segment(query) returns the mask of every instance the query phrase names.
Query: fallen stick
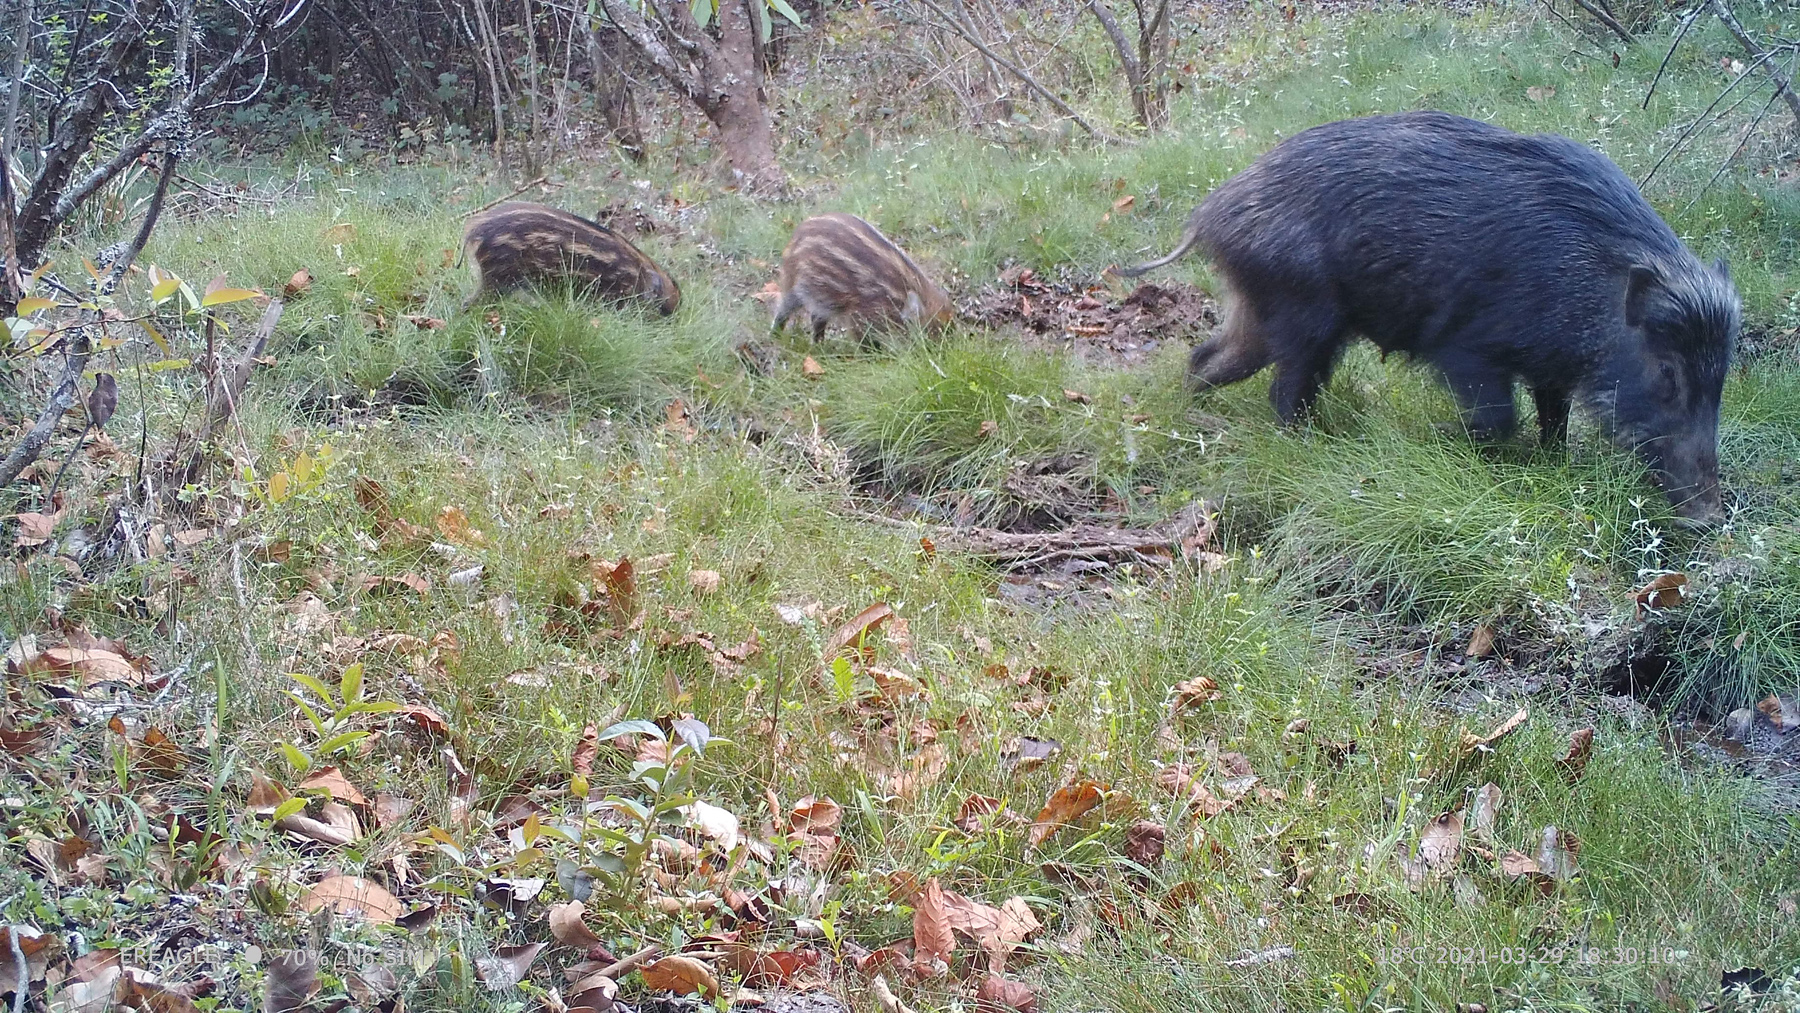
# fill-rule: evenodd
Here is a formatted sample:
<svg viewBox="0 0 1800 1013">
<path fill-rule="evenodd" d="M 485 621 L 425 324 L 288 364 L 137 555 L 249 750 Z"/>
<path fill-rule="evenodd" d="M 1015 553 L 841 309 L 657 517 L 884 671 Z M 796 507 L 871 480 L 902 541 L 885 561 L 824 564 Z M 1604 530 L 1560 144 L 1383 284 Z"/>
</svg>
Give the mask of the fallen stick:
<svg viewBox="0 0 1800 1013">
<path fill-rule="evenodd" d="M 465 219 L 481 213 L 517 196 L 534 187 L 547 183 L 547 175 L 542 175 L 509 193 L 468 212 L 461 216 Z"/>
<path fill-rule="evenodd" d="M 1029 567 L 1069 559 L 1131 558 L 1149 561 L 1149 550 L 1164 549 L 1180 553 L 1207 543 L 1216 530 L 1216 518 L 1205 502 L 1193 502 L 1173 515 L 1146 528 L 1123 528 L 1083 523 L 1053 532 L 1017 533 L 982 527 L 955 527 L 920 523 L 864 513 L 862 517 L 887 526 L 918 530 L 940 548 L 989 559 L 1014 567 Z"/>
</svg>

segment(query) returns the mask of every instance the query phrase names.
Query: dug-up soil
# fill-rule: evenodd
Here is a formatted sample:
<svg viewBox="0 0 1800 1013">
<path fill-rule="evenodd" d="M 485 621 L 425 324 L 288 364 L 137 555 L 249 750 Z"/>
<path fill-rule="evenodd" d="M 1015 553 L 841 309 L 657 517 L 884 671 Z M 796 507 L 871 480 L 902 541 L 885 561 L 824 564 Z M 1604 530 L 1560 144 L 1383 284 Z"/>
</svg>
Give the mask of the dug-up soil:
<svg viewBox="0 0 1800 1013">
<path fill-rule="evenodd" d="M 1091 365 L 1132 366 L 1143 364 L 1169 343 L 1192 344 L 1204 339 L 1219 321 L 1217 303 L 1195 286 L 1183 283 L 1144 283 L 1126 292 L 1124 283 L 1115 276 L 1108 276 L 1109 283 L 1077 281 L 1071 275 L 1047 280 L 1030 268 L 1013 265 L 1002 271 L 995 283 L 983 287 L 963 309 L 965 318 L 996 330 L 1013 332 L 1031 346 L 1064 351 Z"/>
</svg>

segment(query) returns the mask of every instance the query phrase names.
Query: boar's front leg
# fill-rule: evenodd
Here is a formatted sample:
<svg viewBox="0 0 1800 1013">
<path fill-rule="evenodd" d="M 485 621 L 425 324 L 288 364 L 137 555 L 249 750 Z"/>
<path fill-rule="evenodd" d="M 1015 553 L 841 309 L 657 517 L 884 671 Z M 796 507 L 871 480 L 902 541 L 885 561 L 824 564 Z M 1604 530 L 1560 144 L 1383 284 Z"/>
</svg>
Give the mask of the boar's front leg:
<svg viewBox="0 0 1800 1013">
<path fill-rule="evenodd" d="M 1513 433 L 1516 423 L 1512 374 L 1472 357 L 1458 357 L 1438 364 L 1461 408 L 1466 428 L 1472 438 L 1480 443 L 1508 439 Z"/>
<path fill-rule="evenodd" d="M 1549 386 L 1533 388 L 1533 395 L 1536 408 L 1541 444 L 1546 447 L 1560 447 L 1566 444 L 1571 406 L 1571 394 L 1566 390 Z"/>
</svg>

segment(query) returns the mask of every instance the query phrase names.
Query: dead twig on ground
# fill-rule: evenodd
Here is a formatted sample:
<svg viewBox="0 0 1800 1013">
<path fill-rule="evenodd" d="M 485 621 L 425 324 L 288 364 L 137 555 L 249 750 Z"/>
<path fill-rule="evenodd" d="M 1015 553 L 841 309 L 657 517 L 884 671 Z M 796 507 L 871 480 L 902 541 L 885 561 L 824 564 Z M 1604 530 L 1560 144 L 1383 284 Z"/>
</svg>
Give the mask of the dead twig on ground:
<svg viewBox="0 0 1800 1013">
<path fill-rule="evenodd" d="M 918 523 L 879 515 L 857 514 L 861 518 L 890 527 L 918 530 L 940 549 L 985 558 L 1012 568 L 1028 568 L 1065 560 L 1084 559 L 1127 559 L 1145 562 L 1162 561 L 1164 550 L 1184 554 L 1209 542 L 1217 527 L 1216 514 L 1209 504 L 1197 502 L 1146 528 L 1126 528 L 1093 524 L 1078 524 L 1052 532 L 1018 533 L 983 527 L 957 527 Z"/>
</svg>

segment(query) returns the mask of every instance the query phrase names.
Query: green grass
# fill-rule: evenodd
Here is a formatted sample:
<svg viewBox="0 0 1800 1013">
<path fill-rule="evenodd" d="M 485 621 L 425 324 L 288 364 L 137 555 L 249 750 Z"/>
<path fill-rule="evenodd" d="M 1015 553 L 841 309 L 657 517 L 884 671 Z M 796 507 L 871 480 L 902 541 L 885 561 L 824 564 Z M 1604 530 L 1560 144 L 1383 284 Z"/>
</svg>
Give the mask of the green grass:
<svg viewBox="0 0 1800 1013">
<path fill-rule="evenodd" d="M 1199 52 L 1169 135 L 1110 150 L 1019 127 L 1008 143 L 953 128 L 952 109 L 922 104 L 853 138 L 822 125 L 861 100 L 816 83 L 791 94 L 801 201 L 752 204 L 679 164 L 648 167 L 649 191 L 570 165 L 554 201 L 577 210 L 668 193 L 685 202 L 643 246 L 683 283 L 683 308 L 668 320 L 543 291 L 460 312 L 471 279 L 452 262 L 462 214 L 512 187 L 439 169 L 349 167 L 271 208 L 170 223 L 145 258 L 182 276 L 277 288 L 302 267 L 316 280 L 289 308 L 217 466 L 162 523 L 213 532 L 197 549 L 137 559 L 124 547 L 24 554 L 0 596 L 6 629 L 51 642 L 75 624 L 152 651 L 171 688 L 130 698 L 126 714 L 174 732 L 187 764 L 175 779 L 115 775 L 120 737 L 35 682 L 9 682 L 5 727 L 50 727 L 49 751 L 0 770 L 11 808 L 0 860 L 0 920 L 78 929 L 179 980 L 186 966 L 159 950 L 174 893 L 203 932 L 279 949 L 315 931 L 294 907 L 325 871 L 365 874 L 444 912 L 422 936 L 338 924 L 320 930 L 334 977 L 366 960 L 395 969 L 411 1009 L 523 1009 L 533 993 L 484 990 L 470 964 L 498 946 L 545 940 L 544 905 L 568 893 L 556 864 L 595 859 L 549 837 L 525 856 L 490 821 L 502 799 L 531 795 L 548 824 L 583 818 L 568 794 L 584 725 L 693 713 L 721 737 L 693 766 L 696 795 L 766 837 L 767 799 L 835 798 L 853 861 L 829 876 L 780 854 L 732 873 L 771 904 L 769 946 L 789 946 L 805 924 L 872 948 L 911 934 L 911 903 L 890 893 L 890 873 L 906 871 L 992 903 L 1024 895 L 1048 929 L 1011 966 L 1040 989 L 1043 1008 L 1137 1011 L 1690 1008 L 1715 999 L 1722 969 L 1800 966 L 1794 826 L 1778 790 L 1671 744 L 1671 722 L 1793 690 L 1800 646 L 1800 540 L 1794 532 L 1800 373 L 1779 348 L 1733 372 L 1722 424 L 1722 469 L 1740 508 L 1726 529 L 1681 536 L 1640 465 L 1579 424 L 1569 455 L 1469 443 L 1442 389 L 1419 368 L 1352 351 L 1308 427 L 1275 427 L 1262 378 L 1195 398 L 1182 392 L 1179 346 L 1132 370 L 1084 363 L 967 326 L 865 349 L 848 339 L 767 338 L 761 289 L 795 221 L 824 209 L 863 213 L 967 295 L 1012 261 L 1081 280 L 1170 243 L 1195 202 L 1281 136 L 1347 114 L 1432 106 L 1595 141 L 1637 177 L 1718 86 L 1730 39 L 1702 32 L 1640 112 L 1658 35 L 1612 64 L 1535 14 L 1486 7 L 1465 17 L 1406 9 L 1284 21 L 1247 15 Z M 1148 521 L 1202 497 L 1220 507 L 1222 569 L 1117 567 L 1103 592 L 1018 606 L 1006 574 L 919 539 L 924 530 L 857 517 L 878 493 L 923 506 L 924 520 L 1004 521 L 1113 506 Z M 296 783 L 276 743 L 321 746 L 289 695 L 294 671 L 334 684 L 352 660 L 364 664 L 370 698 L 433 707 L 449 735 L 429 740 L 406 719 L 364 718 L 372 747 L 332 759 L 365 791 L 403 794 L 420 808 L 344 850 L 300 844 L 243 810 L 250 768 Z M 1700 194 L 1727 143 L 1712 135 L 1659 172 L 1649 195 L 1702 252 L 1730 254 L 1754 329 L 1793 328 L 1798 197 L 1745 164 Z M 1409 890 L 1392 851 L 1489 781 L 1503 792 L 1498 848 L 1531 851 L 1548 824 L 1579 838 L 1581 878 L 1543 894 L 1467 855 L 1459 874 Z M 137 372 L 116 352 L 122 404 L 111 434 L 126 453 L 73 471 L 70 501 L 100 505 L 131 482 L 137 425 L 155 442 L 191 422 L 194 371 Z M 617 951 L 683 943 L 730 926 L 693 909 L 655 910 L 642 901 L 719 891 L 672 868 L 590 902 L 589 924 Z M 970 793 L 999 797 L 1028 820 L 1057 787 L 1087 777 L 1110 787 L 1107 807 L 1032 850 L 1017 824 L 966 835 L 951 822 Z M 1214 791 L 1232 751 L 1282 795 L 1195 819 L 1156 782 L 1160 764 L 1191 762 Z M 80 816 L 113 859 L 111 886 L 48 885 L 21 853 L 28 833 L 67 838 Z M 1122 110 L 1099 34 L 1083 29 L 1052 66 L 1087 109 Z M 158 836 L 160 805 L 233 841 L 249 859 L 225 876 Z M 1674 665 L 1650 711 L 1598 680 L 1625 643 Z M 839 671 L 824 646 L 842 621 L 878 601 L 906 620 L 869 637 L 870 662 Z M 262 971 L 240 956 L 199 956 L 224 1011 L 257 1003 Z M 1688 572 L 1695 590 L 1681 609 L 1639 620 L 1629 590 L 1664 569 Z M 653 800 L 625 753 L 603 745 L 586 781 L 601 793 Z M 491 876 L 546 878 L 545 894 L 517 918 L 477 899 Z M 1486 732 L 1524 705 L 1530 721 L 1474 763 L 1455 764 L 1461 731 Z M 1139 819 L 1165 826 L 1167 859 L 1147 870 L 1124 857 L 1126 830 Z M 1556 960 L 1438 962 L 1449 946 L 1560 950 Z M 1012 770 L 1006 750 L 1017 736 L 1055 738 L 1062 749 L 1042 768 Z M 967 1007 L 942 980 L 894 985 L 919 1010 Z M 621 557 L 642 566 L 630 607 L 615 615 L 604 574 Z M 1594 757 L 1573 783 L 1555 764 L 1577 728 L 1596 728 Z M 1501 631 L 1502 656 L 1455 665 L 1478 622 Z M 412 536 L 358 504 L 358 480 L 378 481 Z M 1172 687 L 1204 675 L 1221 697 L 1171 716 Z M 474 818 L 460 820 L 444 749 L 473 772 Z M 324 472 L 291 496 L 270 497 L 269 476 L 298 473 L 305 452 Z M 922 693 L 884 701 L 877 669 L 913 676 Z M 426 594 L 364 590 L 365 577 L 429 580 Z M 1680 951 L 1666 964 L 1614 962 L 1614 947 Z M 534 990 L 578 957 L 561 948 L 540 960 Z M 1224 961 L 1282 945 L 1293 957 L 1241 968 Z M 177 357 L 197 355 L 198 338 L 168 326 Z M 1399 945 L 1427 946 L 1425 961 L 1381 962 Z M 1167 274 L 1206 283 L 1198 259 Z M 252 321 L 229 313 L 231 349 Z M 755 638 L 755 654 L 708 657 Z"/>
</svg>

